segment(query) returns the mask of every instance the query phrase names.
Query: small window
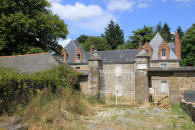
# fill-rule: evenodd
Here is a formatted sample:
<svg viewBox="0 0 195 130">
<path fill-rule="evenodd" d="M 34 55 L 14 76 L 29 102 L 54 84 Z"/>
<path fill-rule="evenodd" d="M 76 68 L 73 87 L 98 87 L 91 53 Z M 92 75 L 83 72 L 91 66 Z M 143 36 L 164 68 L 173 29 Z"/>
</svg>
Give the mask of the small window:
<svg viewBox="0 0 195 130">
<path fill-rule="evenodd" d="M 80 63 L 80 54 L 77 54 L 77 63 Z"/>
<path fill-rule="evenodd" d="M 162 59 L 166 59 L 166 49 L 162 49 Z"/>
<path fill-rule="evenodd" d="M 164 94 L 168 94 L 169 90 L 168 91 L 168 86 L 167 81 L 161 81 L 160 92 L 160 93 Z"/>
<path fill-rule="evenodd" d="M 146 53 L 149 57 L 149 50 L 147 48 Z"/>
<path fill-rule="evenodd" d="M 62 62 L 66 61 L 64 60 L 64 56 L 62 56 Z"/>
<path fill-rule="evenodd" d="M 80 69 L 80 67 L 76 67 L 76 69 Z"/>
<path fill-rule="evenodd" d="M 163 69 L 167 68 L 167 64 L 161 64 L 161 68 L 165 68 Z"/>
</svg>

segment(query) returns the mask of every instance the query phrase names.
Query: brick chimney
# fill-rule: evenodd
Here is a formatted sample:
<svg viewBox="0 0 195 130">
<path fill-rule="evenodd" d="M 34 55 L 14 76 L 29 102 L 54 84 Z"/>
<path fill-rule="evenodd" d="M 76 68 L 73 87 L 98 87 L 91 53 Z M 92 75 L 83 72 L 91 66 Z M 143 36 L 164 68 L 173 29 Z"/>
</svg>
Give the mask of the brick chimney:
<svg viewBox="0 0 195 130">
<path fill-rule="evenodd" d="M 95 48 L 92 44 L 90 47 L 90 54 L 93 54 L 93 52 L 95 49 Z"/>
<path fill-rule="evenodd" d="M 181 45 L 180 38 L 178 37 L 180 37 L 178 33 L 176 33 L 175 36 L 175 49 L 176 57 L 177 55 L 178 59 L 181 59 Z"/>
<path fill-rule="evenodd" d="M 140 43 L 139 46 L 139 51 L 143 50 L 142 49 L 142 43 Z"/>
</svg>

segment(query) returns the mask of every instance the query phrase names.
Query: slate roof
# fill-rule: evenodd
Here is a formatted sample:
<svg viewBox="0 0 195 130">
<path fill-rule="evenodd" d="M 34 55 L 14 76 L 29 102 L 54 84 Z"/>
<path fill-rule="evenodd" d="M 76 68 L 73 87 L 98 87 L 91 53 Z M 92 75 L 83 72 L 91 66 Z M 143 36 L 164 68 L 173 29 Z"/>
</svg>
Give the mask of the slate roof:
<svg viewBox="0 0 195 130">
<path fill-rule="evenodd" d="M 98 52 L 101 56 L 103 60 L 104 63 L 126 63 L 135 62 L 135 59 L 138 52 L 138 49 L 128 49 L 126 50 L 114 50 L 102 51 L 98 51 Z M 88 59 L 90 58 L 90 53 L 86 51 L 81 47 L 77 41 L 73 41 L 73 40 L 71 41 L 66 45 L 64 49 L 67 51 L 68 55 L 67 63 L 69 64 L 73 64 L 75 63 L 74 58 L 75 54 L 74 56 L 75 51 L 79 48 L 82 50 L 83 54 L 83 58 L 81 64 L 84 63 L 88 63 Z"/>
<path fill-rule="evenodd" d="M 0 65 L 1 67 L 14 68 L 20 72 L 25 73 L 29 73 L 40 72 L 51 69 L 53 67 L 64 64 L 52 55 L 49 53 L 39 53 L 37 54 L 20 55 L 16 56 L 4 56 L 0 57 Z"/>
<path fill-rule="evenodd" d="M 138 52 L 138 49 L 129 49 L 125 50 L 116 50 L 100 51 L 98 52 L 101 56 L 103 60 L 104 63 L 126 63 L 135 62 L 135 59 Z"/>
<path fill-rule="evenodd" d="M 159 33 L 157 33 L 153 39 L 152 39 L 150 43 L 149 43 L 153 50 L 152 59 L 150 60 L 158 60 L 158 50 L 160 45 L 163 41 L 163 39 Z M 175 54 L 175 48 L 174 43 L 170 42 L 172 43 L 167 43 L 167 45 L 168 45 L 170 49 L 170 53 L 169 58 L 171 60 L 178 60 L 177 56 Z"/>
<path fill-rule="evenodd" d="M 90 53 L 85 51 L 79 44 L 77 41 L 75 41 L 71 40 L 64 48 L 66 51 L 68 55 L 67 63 L 70 64 L 70 63 L 74 63 L 75 61 L 74 62 L 75 57 L 75 53 L 78 48 L 80 48 L 83 53 L 83 58 L 81 63 L 87 63 L 90 55 Z"/>
<path fill-rule="evenodd" d="M 135 59 L 138 52 L 138 49 L 128 49 L 126 50 L 114 50 L 102 51 L 98 51 L 102 58 L 104 63 L 125 63 L 130 62 L 128 63 L 135 62 Z M 88 63 L 88 59 L 90 58 L 90 53 L 86 51 L 81 47 L 77 41 L 74 41 L 72 40 L 63 48 L 67 51 L 68 55 L 67 63 L 70 64 L 75 64 L 75 60 L 74 62 L 75 56 L 75 51 L 79 48 L 82 50 L 83 54 L 83 58 L 81 63 L 79 64 Z M 159 33 L 157 33 L 153 39 L 152 39 L 150 43 L 149 43 L 153 50 L 152 61 L 157 61 L 158 59 L 158 50 L 160 45 L 163 41 L 163 39 Z M 169 60 L 178 60 L 178 59 L 175 54 L 175 46 L 173 42 L 167 43 L 170 49 L 170 53 Z"/>
</svg>

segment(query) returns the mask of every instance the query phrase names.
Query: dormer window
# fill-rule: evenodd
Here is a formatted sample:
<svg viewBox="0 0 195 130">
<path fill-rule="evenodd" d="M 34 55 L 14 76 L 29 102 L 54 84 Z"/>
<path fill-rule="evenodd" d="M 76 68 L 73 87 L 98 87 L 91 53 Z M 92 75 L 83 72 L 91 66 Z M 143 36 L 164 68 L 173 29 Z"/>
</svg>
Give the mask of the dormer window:
<svg viewBox="0 0 195 130">
<path fill-rule="evenodd" d="M 150 50 L 146 49 L 146 53 L 149 57 L 149 51 Z"/>
<path fill-rule="evenodd" d="M 77 54 L 77 63 L 80 63 L 80 56 L 81 58 L 80 54 Z"/>
<path fill-rule="evenodd" d="M 64 56 L 62 56 L 62 62 L 65 62 Z"/>
<path fill-rule="evenodd" d="M 162 49 L 161 56 L 161 57 L 164 61 L 166 58 L 166 49 Z"/>
<path fill-rule="evenodd" d="M 81 63 L 82 62 L 83 54 L 80 48 L 78 48 L 75 52 L 75 63 Z"/>
</svg>

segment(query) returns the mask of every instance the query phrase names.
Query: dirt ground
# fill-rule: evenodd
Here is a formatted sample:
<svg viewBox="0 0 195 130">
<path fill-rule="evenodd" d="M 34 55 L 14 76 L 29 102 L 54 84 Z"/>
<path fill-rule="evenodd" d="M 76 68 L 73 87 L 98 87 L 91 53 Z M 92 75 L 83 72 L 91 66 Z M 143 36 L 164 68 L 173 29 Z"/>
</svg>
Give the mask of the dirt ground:
<svg viewBox="0 0 195 130">
<path fill-rule="evenodd" d="M 100 130 L 143 130 L 141 129 L 148 130 L 158 129 L 166 130 L 168 129 L 173 130 L 177 130 L 181 129 L 182 130 L 184 129 L 195 130 L 195 126 L 193 122 L 191 120 L 179 107 L 171 108 L 162 108 L 154 106 L 145 105 L 139 106 L 113 106 L 105 105 L 107 106 L 98 107 L 93 116 L 85 117 L 87 116 L 81 116 L 80 119 L 83 122 L 74 129 Z"/>
</svg>

